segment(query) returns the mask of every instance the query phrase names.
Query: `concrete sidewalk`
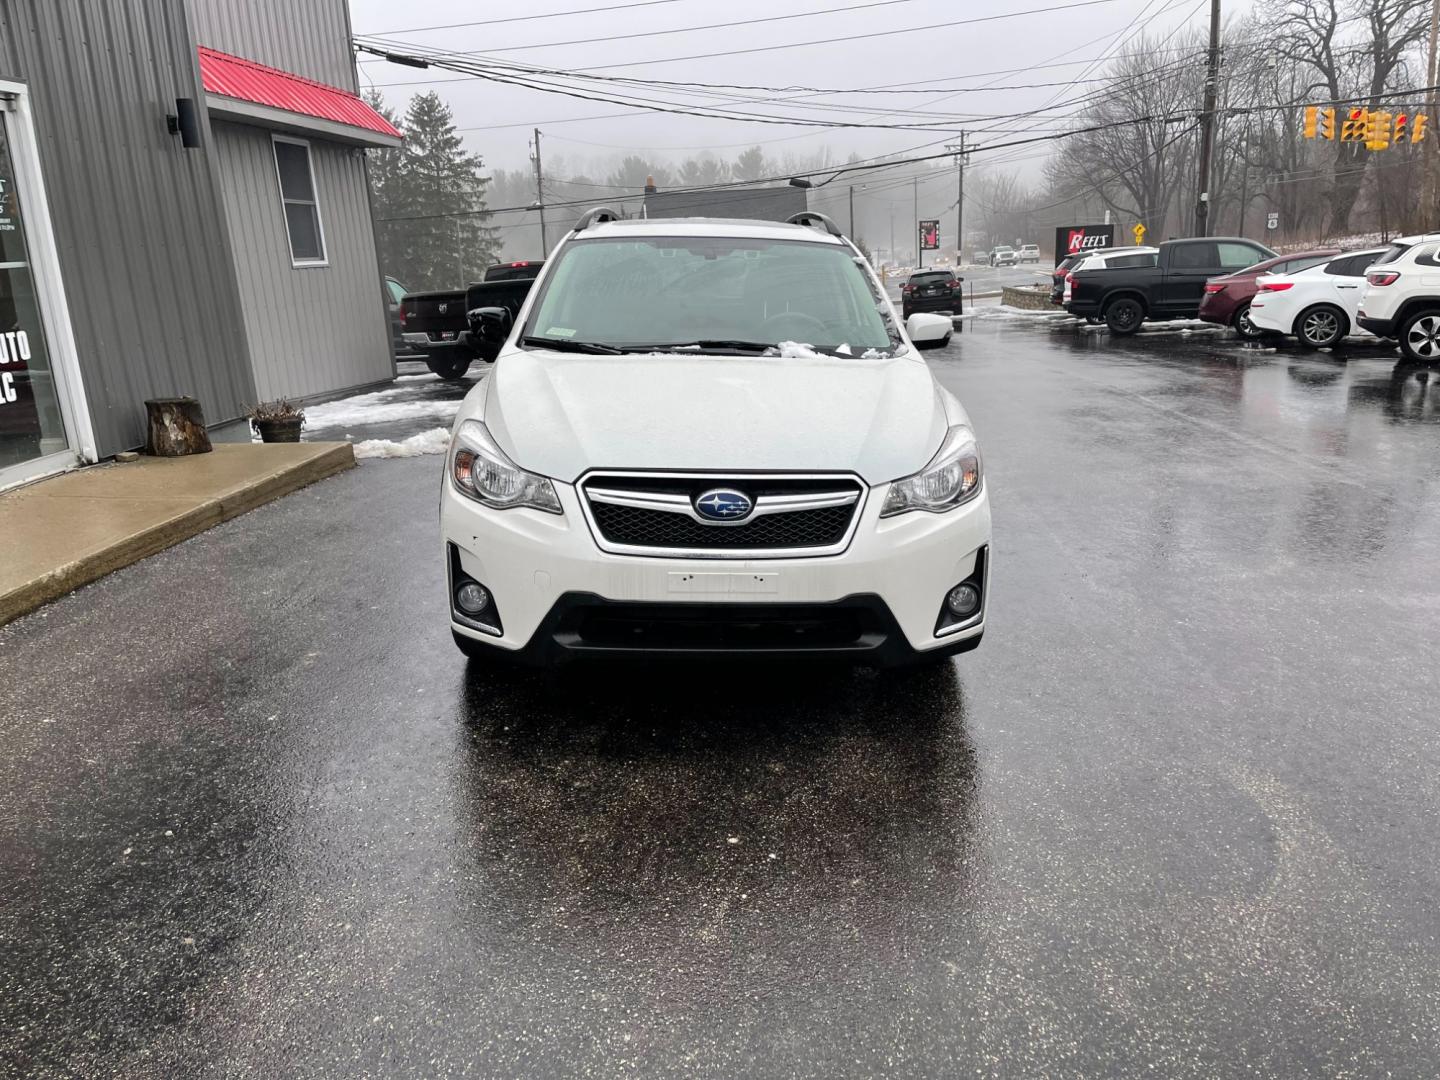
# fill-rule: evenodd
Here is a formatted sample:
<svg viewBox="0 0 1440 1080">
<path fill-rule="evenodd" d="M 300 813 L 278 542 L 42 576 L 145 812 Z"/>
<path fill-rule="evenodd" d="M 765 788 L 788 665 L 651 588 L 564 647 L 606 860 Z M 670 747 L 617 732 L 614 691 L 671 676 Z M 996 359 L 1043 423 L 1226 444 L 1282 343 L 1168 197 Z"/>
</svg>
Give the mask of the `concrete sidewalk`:
<svg viewBox="0 0 1440 1080">
<path fill-rule="evenodd" d="M 300 443 L 296 444 L 217 444 L 212 453 L 178 458 L 141 458 L 135 462 L 100 465 L 57 476 L 0 496 L 0 625 L 113 571 L 173 545 L 208 528 L 356 464 L 350 443 Z"/>
</svg>

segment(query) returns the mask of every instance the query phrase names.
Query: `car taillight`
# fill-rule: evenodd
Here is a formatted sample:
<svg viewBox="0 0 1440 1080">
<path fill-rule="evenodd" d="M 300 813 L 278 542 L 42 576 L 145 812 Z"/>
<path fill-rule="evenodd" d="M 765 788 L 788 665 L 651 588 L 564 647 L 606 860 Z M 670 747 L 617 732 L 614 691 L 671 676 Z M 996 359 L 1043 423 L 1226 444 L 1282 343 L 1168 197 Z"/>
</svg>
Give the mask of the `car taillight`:
<svg viewBox="0 0 1440 1080">
<path fill-rule="evenodd" d="M 902 286 L 902 293 L 909 293 L 914 291 L 915 287 L 913 284 L 908 283 Z"/>
<path fill-rule="evenodd" d="M 407 321 L 407 313 L 406 306 L 402 303 L 399 310 L 399 321 L 402 326 L 406 325 Z"/>
<path fill-rule="evenodd" d="M 1293 282 L 1265 282 L 1258 285 L 1258 290 L 1262 292 L 1276 292 L 1288 290 L 1293 287 Z"/>
<path fill-rule="evenodd" d="M 1381 271 L 1377 272 L 1371 272 L 1366 275 L 1368 284 L 1379 287 L 1389 286 L 1397 281 L 1400 276 L 1399 272 L 1387 271 Z"/>
<path fill-rule="evenodd" d="M 1076 280 L 1073 273 L 1067 272 L 1064 276 L 1064 280 L 1067 285 L 1073 286 Z"/>
<path fill-rule="evenodd" d="M 1204 287 L 1204 291 L 1208 294 L 1218 293 L 1225 288 L 1225 284 L 1213 283 L 1207 283 Z"/>
</svg>

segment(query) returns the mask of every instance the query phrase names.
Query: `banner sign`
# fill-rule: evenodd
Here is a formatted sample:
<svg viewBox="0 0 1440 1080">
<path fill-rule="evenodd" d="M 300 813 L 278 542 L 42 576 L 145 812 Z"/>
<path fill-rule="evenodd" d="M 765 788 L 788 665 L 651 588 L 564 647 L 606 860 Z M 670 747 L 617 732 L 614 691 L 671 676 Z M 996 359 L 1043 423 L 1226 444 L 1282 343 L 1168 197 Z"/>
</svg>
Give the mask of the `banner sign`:
<svg viewBox="0 0 1440 1080">
<path fill-rule="evenodd" d="M 1114 246 L 1114 225 L 1102 224 L 1100 225 L 1082 225 L 1064 226 L 1056 228 L 1055 253 L 1055 265 L 1071 255 L 1089 251 L 1094 251 Z"/>
<path fill-rule="evenodd" d="M 940 246 L 938 220 L 921 220 L 919 224 L 920 250 L 938 250 Z"/>
</svg>

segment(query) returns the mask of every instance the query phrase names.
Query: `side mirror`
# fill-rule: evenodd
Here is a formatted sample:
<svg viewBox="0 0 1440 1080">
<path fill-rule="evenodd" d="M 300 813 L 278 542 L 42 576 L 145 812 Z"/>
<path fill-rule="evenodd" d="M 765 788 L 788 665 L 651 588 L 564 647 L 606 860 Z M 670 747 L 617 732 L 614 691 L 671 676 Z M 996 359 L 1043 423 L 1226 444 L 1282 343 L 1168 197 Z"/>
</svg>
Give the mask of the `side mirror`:
<svg viewBox="0 0 1440 1080">
<path fill-rule="evenodd" d="M 502 345 L 511 330 L 513 320 L 509 311 L 502 307 L 482 307 L 470 310 L 467 314 L 467 319 L 470 330 L 481 342 L 492 345 Z"/>
<path fill-rule="evenodd" d="M 951 317 L 937 314 L 917 313 L 911 315 L 906 321 L 906 332 L 915 348 L 922 350 L 943 348 L 949 341 L 954 326 Z"/>
</svg>

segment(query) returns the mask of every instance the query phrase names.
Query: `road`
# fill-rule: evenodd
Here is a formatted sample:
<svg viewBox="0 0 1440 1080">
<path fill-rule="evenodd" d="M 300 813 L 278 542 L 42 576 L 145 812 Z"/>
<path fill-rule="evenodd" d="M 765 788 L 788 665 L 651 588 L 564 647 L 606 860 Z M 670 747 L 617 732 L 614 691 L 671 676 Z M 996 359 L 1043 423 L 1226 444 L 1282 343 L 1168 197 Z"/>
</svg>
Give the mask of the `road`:
<svg viewBox="0 0 1440 1080">
<path fill-rule="evenodd" d="M 1010 1077 L 1429 1076 L 1440 1074 L 1440 767 L 1435 639 L 1440 617 L 1440 373 L 1408 370 L 1373 348 L 1328 355 L 1250 349 L 1215 335 L 1150 333 L 1119 343 L 1055 320 L 977 319 L 931 362 L 973 412 L 996 515 L 993 611 L 982 649 L 919 677 L 743 668 L 574 669 L 549 678 L 468 671 L 447 638 L 435 509 L 440 457 L 373 462 L 228 523 L 0 630 L 0 1074 L 25 1077 L 324 1076 Z"/>
</svg>

